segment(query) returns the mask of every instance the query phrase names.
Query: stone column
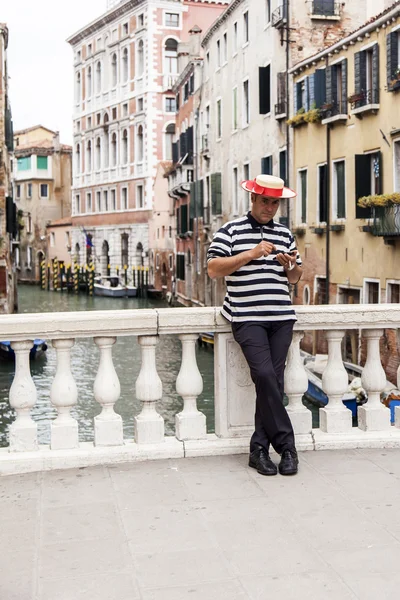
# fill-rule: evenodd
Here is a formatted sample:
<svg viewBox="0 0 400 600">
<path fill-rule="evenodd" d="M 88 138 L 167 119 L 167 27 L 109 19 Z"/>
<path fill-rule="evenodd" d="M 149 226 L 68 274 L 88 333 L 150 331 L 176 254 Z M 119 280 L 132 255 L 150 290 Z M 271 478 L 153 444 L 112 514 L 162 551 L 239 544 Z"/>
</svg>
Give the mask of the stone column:
<svg viewBox="0 0 400 600">
<path fill-rule="evenodd" d="M 37 399 L 37 394 L 35 385 L 31 376 L 30 370 L 29 357 L 33 342 L 31 340 L 27 341 L 12 342 L 11 346 L 15 353 L 15 375 L 10 389 L 9 400 L 11 407 L 15 409 L 16 413 L 16 420 L 10 425 L 9 432 L 9 447 L 10 451 L 32 451 L 37 450 L 38 446 L 37 437 L 37 426 L 30 415 L 30 411 L 36 403 Z"/>
<path fill-rule="evenodd" d="M 294 331 L 291 345 L 288 352 L 287 361 L 284 377 L 284 386 L 285 392 L 289 399 L 287 409 L 295 434 L 309 434 L 312 430 L 312 415 L 310 410 L 306 408 L 302 402 L 302 398 L 308 387 L 308 377 L 303 365 L 303 360 L 300 353 L 300 342 L 304 335 L 304 331 Z"/>
<path fill-rule="evenodd" d="M 158 443 L 164 441 L 164 419 L 156 412 L 156 402 L 162 398 L 162 383 L 158 375 L 156 368 L 156 358 L 155 351 L 158 340 L 158 336 L 138 336 L 138 342 L 141 348 L 142 361 L 141 368 L 136 384 L 136 395 L 138 399 L 142 401 L 142 411 L 134 420 L 135 440 L 138 444 L 151 443 Z"/>
<path fill-rule="evenodd" d="M 114 406 L 120 395 L 120 383 L 113 364 L 112 353 L 112 347 L 116 342 L 116 337 L 97 337 L 93 339 L 100 351 L 100 358 L 99 365 L 94 384 L 94 395 L 95 399 L 102 407 L 102 412 L 94 418 L 94 437 L 96 446 L 114 446 L 123 444 L 123 425 L 121 416 L 114 411 Z"/>
<path fill-rule="evenodd" d="M 196 399 L 203 392 L 203 380 L 197 365 L 195 348 L 198 336 L 197 334 L 183 334 L 178 336 L 182 343 L 182 359 L 180 371 L 177 378 L 176 385 L 176 391 L 184 399 L 184 404 L 183 411 L 177 414 L 175 418 L 176 436 L 179 440 L 202 439 L 206 437 L 206 416 L 197 409 Z"/>
<path fill-rule="evenodd" d="M 361 380 L 368 397 L 368 401 L 365 405 L 358 407 L 358 419 L 359 427 L 365 431 L 382 431 L 390 429 L 390 410 L 385 406 L 381 402 L 380 396 L 386 385 L 386 375 L 381 364 L 379 343 L 383 333 L 382 329 L 365 330 L 362 334 L 367 338 L 368 348 L 367 360 L 362 373 Z"/>
<path fill-rule="evenodd" d="M 344 405 L 342 400 L 343 396 L 348 390 L 348 375 L 343 363 L 341 352 L 341 343 L 345 333 L 344 331 L 326 331 L 326 337 L 328 341 L 328 362 L 322 377 L 322 387 L 324 391 L 328 396 L 329 401 L 326 407 L 320 409 L 320 430 L 329 433 L 343 433 L 351 431 L 352 427 L 352 415 L 350 410 Z"/>
<path fill-rule="evenodd" d="M 56 350 L 57 358 L 57 365 L 55 377 L 51 386 L 50 399 L 52 404 L 57 408 L 58 414 L 57 418 L 51 423 L 51 450 L 79 448 L 78 431 L 78 423 L 70 414 L 71 408 L 77 404 L 78 392 L 76 384 L 71 372 L 70 361 L 70 353 L 75 341 L 72 339 L 53 340 L 53 345 Z"/>
</svg>

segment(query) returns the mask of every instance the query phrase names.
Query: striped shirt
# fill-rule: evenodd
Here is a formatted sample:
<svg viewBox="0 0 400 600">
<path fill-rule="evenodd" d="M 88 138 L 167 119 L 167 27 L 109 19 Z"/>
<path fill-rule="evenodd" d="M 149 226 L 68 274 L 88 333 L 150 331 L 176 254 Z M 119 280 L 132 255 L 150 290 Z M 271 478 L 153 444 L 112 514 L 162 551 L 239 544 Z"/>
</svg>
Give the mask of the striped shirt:
<svg viewBox="0 0 400 600">
<path fill-rule="evenodd" d="M 217 231 L 207 253 L 207 261 L 217 258 L 234 256 L 245 251 L 251 250 L 263 240 L 273 243 L 277 248 L 270 255 L 253 260 L 226 277 L 227 291 L 221 312 L 227 320 L 237 322 L 260 321 L 258 322 L 296 320 L 296 315 L 291 302 L 288 279 L 284 269 L 275 258 L 276 254 L 297 250 L 293 235 L 288 228 L 273 220 L 264 225 L 259 224 L 249 211 L 247 215 L 229 222 Z M 303 263 L 298 253 L 296 262 L 300 267 Z"/>
</svg>

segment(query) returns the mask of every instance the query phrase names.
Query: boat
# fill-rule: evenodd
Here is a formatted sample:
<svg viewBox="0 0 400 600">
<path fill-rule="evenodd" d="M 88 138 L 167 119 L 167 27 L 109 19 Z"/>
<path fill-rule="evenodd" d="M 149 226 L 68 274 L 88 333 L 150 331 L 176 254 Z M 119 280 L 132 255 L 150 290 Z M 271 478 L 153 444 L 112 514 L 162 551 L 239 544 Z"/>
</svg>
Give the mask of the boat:
<svg viewBox="0 0 400 600">
<path fill-rule="evenodd" d="M 47 349 L 47 345 L 45 340 L 37 338 L 33 340 L 33 345 L 30 351 L 30 359 L 34 360 L 44 355 Z M 11 346 L 11 341 L 0 341 L 0 360 L 15 360 L 15 353 Z"/>
<path fill-rule="evenodd" d="M 209 347 L 212 348 L 214 347 L 214 333 L 212 332 L 204 332 L 199 334 L 198 339 L 198 344 L 201 348 L 203 346 L 207 348 Z"/>
<path fill-rule="evenodd" d="M 148 298 L 157 299 L 161 299 L 163 295 L 163 290 L 157 290 L 157 289 L 153 287 L 149 287 L 146 291 Z"/>
<path fill-rule="evenodd" d="M 306 394 L 307 398 L 318 407 L 322 407 L 328 405 L 328 397 L 322 388 L 322 374 L 327 365 L 328 355 L 323 354 L 311 355 L 301 350 L 301 354 L 304 360 L 304 365 L 308 378 L 308 388 Z M 345 405 L 352 413 L 353 417 L 357 417 L 357 408 L 368 401 L 367 392 L 362 388 L 361 378 L 363 367 L 350 362 L 344 361 L 343 364 L 348 374 L 349 385 L 348 390 L 343 396 L 342 400 Z M 389 395 L 396 391 L 396 386 L 387 380 L 385 388 L 382 394 L 382 401 Z M 394 422 L 394 405 L 395 399 L 393 399 L 393 407 L 391 401 L 389 407 L 391 410 L 391 422 Z"/>
<path fill-rule="evenodd" d="M 117 297 L 137 297 L 137 287 L 124 284 L 121 284 L 118 277 L 110 276 L 103 276 L 95 278 L 93 287 L 94 295 L 98 296 L 119 298 Z"/>
</svg>

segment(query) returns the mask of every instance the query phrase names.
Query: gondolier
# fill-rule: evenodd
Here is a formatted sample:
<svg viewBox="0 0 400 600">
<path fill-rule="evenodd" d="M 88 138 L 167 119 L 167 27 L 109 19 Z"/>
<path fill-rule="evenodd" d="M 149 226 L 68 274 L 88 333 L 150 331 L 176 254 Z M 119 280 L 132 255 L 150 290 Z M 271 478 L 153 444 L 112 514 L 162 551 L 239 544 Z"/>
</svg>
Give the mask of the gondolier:
<svg viewBox="0 0 400 600">
<path fill-rule="evenodd" d="M 211 278 L 226 277 L 227 291 L 221 312 L 224 317 L 231 322 L 234 338 L 239 343 L 250 368 L 251 376 L 256 388 L 255 430 L 250 442 L 249 465 L 264 475 L 276 475 L 278 470 L 269 455 L 270 444 L 280 456 L 279 471 L 282 475 L 294 475 L 298 469 L 298 460 L 293 429 L 287 412 L 283 404 L 283 382 L 285 363 L 296 318 L 289 292 L 289 283 L 297 283 L 302 274 L 302 264 L 293 235 L 287 227 L 273 220 L 282 198 L 294 198 L 297 194 L 285 186 L 282 179 L 269 175 L 260 175 L 253 180 L 241 182 L 241 186 L 251 194 L 251 209 L 248 214 L 227 223 L 217 231 L 208 251 L 208 273 Z"/>
</svg>

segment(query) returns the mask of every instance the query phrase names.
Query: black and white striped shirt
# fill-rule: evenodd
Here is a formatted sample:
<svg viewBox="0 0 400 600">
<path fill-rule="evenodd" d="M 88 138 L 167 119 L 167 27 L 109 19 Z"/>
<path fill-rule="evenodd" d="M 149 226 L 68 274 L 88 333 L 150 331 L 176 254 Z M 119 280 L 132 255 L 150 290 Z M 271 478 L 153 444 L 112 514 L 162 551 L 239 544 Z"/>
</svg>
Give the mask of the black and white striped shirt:
<svg viewBox="0 0 400 600">
<path fill-rule="evenodd" d="M 276 246 L 276 250 L 268 256 L 259 258 L 251 261 L 230 275 L 226 277 L 227 291 L 221 312 L 224 317 L 230 321 L 240 322 L 255 321 L 273 321 L 296 320 L 295 312 L 290 299 L 288 280 L 284 269 L 275 258 L 276 254 L 297 250 L 293 235 L 288 228 L 273 220 L 264 225 L 259 224 L 249 211 L 247 215 L 229 222 L 217 231 L 209 248 L 207 256 L 207 261 L 217 258 L 233 256 L 252 249 L 263 240 L 270 242 Z M 296 261 L 298 265 L 303 265 L 299 254 Z"/>
</svg>

